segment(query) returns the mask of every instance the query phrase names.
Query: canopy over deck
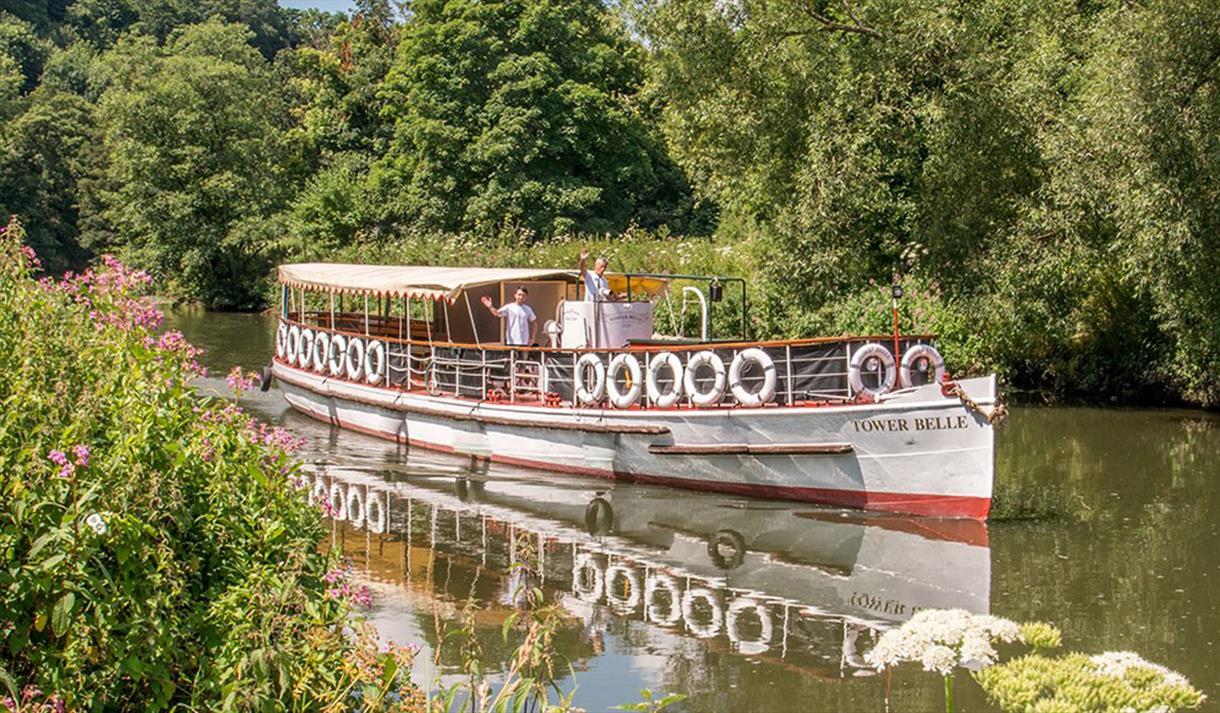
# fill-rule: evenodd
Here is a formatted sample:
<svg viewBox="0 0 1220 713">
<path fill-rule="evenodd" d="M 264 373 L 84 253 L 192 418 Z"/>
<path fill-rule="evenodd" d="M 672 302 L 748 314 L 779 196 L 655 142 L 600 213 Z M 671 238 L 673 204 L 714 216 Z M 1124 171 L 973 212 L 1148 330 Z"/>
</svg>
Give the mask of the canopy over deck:
<svg viewBox="0 0 1220 713">
<path fill-rule="evenodd" d="M 578 277 L 576 270 L 547 269 L 414 266 L 397 266 L 325 263 L 298 263 L 278 266 L 278 278 L 281 283 L 294 287 L 331 292 L 370 294 L 454 301 L 465 290 L 480 286 L 510 282 L 556 279 L 575 281 Z M 632 281 L 633 288 L 655 294 L 664 290 L 665 280 L 640 278 Z M 613 287 L 617 277 L 607 273 Z M 625 285 L 625 276 L 619 280 Z"/>
</svg>

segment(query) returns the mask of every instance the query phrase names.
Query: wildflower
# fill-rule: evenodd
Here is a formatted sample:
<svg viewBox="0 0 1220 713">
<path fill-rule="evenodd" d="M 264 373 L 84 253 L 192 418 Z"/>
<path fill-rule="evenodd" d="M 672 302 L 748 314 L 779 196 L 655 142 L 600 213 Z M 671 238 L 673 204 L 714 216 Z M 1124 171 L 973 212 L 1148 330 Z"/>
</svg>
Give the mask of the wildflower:
<svg viewBox="0 0 1220 713">
<path fill-rule="evenodd" d="M 1120 679 L 1124 678 L 1129 669 L 1143 669 L 1155 672 L 1161 676 L 1164 684 L 1171 685 L 1189 686 L 1187 679 L 1180 674 L 1160 665 L 1147 661 L 1134 652 L 1120 651 L 1116 652 L 1107 652 L 1089 657 L 1098 674 Z"/>
<path fill-rule="evenodd" d="M 324 576 L 324 580 L 329 584 L 335 584 L 344 580 L 347 576 L 346 570 L 338 569 L 332 569 Z"/>
<path fill-rule="evenodd" d="M 231 389 L 238 393 L 251 390 L 261 382 L 261 377 L 253 371 L 244 373 L 240 366 L 234 366 L 226 377 L 226 382 Z"/>
<path fill-rule="evenodd" d="M 73 448 L 76 459 L 75 464 L 81 467 L 88 467 L 89 463 L 90 449 L 85 444 L 78 444 Z"/>
<path fill-rule="evenodd" d="M 57 450 L 51 450 L 48 455 L 49 460 L 61 467 L 57 477 L 64 478 L 69 478 L 74 474 L 76 466 L 71 462 L 63 451 Z"/>
<path fill-rule="evenodd" d="M 963 610 L 926 610 L 918 613 L 903 625 L 882 635 L 875 648 L 865 655 L 865 660 L 878 669 L 885 669 L 905 661 L 921 662 L 925 669 L 946 675 L 957 665 L 980 669 L 995 663 L 997 654 L 993 646 L 994 641 L 1012 642 L 1021 638 L 1018 626 L 1012 621 L 987 615 L 973 615 Z"/>
<path fill-rule="evenodd" d="M 108 527 L 102 515 L 98 513 L 91 513 L 86 519 L 85 523 L 99 535 L 104 535 L 108 532 Z"/>
</svg>

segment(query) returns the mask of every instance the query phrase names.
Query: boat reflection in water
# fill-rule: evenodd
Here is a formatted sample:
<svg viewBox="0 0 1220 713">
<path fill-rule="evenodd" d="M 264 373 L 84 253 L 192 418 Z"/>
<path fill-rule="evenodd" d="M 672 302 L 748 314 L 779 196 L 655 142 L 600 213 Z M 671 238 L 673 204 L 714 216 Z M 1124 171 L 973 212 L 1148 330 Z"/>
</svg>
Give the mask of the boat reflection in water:
<svg viewBox="0 0 1220 713">
<path fill-rule="evenodd" d="M 590 491 L 588 483 L 522 473 L 518 479 L 497 466 L 496 478 L 482 480 L 476 468 L 454 477 L 451 465 L 420 468 L 413 453 L 411 474 L 386 477 L 378 471 L 329 466 L 312 476 L 310 498 L 328 497 L 335 507 L 335 543 L 376 581 L 402 584 L 408 593 L 447 603 L 451 614 L 468 595 L 481 599 L 479 623 L 491 628 L 511 613 L 525 587 L 526 568 L 514 566 L 528 557 L 545 594 L 572 614 L 566 655 L 579 663 L 603 652 L 605 632 L 622 621 L 644 628 L 649 650 L 686 648 L 693 642 L 825 676 L 868 675 L 862 656 L 879 634 L 925 608 L 962 608 L 980 614 L 989 611 L 990 555 L 985 524 L 968 520 L 938 520 L 743 500 L 657 488 L 633 487 L 604 492 Z M 444 560 L 444 575 L 436 572 L 438 560 Z"/>
</svg>

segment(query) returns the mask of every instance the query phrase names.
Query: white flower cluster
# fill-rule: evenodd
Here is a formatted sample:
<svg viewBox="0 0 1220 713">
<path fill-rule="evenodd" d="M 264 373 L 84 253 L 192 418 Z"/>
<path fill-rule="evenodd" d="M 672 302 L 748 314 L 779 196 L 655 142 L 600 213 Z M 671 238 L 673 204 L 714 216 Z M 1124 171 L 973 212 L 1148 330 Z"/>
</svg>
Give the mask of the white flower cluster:
<svg viewBox="0 0 1220 713">
<path fill-rule="evenodd" d="M 976 669 L 994 664 L 997 654 L 993 646 L 994 641 L 1013 642 L 1021 638 L 1017 624 L 1009 620 L 988 615 L 974 615 L 964 610 L 949 610 L 923 610 L 899 627 L 883 634 L 874 649 L 865 655 L 865 660 L 880 671 L 905 661 L 920 662 L 925 670 L 947 675 L 958 665 Z"/>
<path fill-rule="evenodd" d="M 1189 682 L 1184 676 L 1165 667 L 1148 661 L 1144 659 L 1136 653 L 1127 651 L 1112 651 L 1091 656 L 1090 660 L 1099 674 L 1120 679 L 1125 678 L 1126 671 L 1133 667 L 1152 670 L 1160 674 L 1167 685 L 1173 685 L 1190 686 Z"/>
</svg>

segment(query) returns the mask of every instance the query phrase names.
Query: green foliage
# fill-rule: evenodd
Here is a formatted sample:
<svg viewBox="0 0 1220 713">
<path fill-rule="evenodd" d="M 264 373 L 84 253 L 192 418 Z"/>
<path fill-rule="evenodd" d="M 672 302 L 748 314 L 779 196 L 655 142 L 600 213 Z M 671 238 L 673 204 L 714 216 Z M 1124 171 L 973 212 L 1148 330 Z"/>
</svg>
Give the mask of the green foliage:
<svg viewBox="0 0 1220 713">
<path fill-rule="evenodd" d="M 287 129 L 287 111 L 265 61 L 249 43 L 251 32 L 242 26 L 211 22 L 187 27 L 174 34 L 162 49 L 143 37 L 123 41 L 104 59 L 114 76 L 98 107 L 109 157 L 103 199 L 106 217 L 124 248 L 139 264 L 148 266 L 183 296 L 199 299 L 210 307 L 234 309 L 258 306 L 257 289 L 276 261 L 275 245 L 280 231 L 274 217 L 289 199 L 300 173 L 300 160 Z"/>
<path fill-rule="evenodd" d="M 686 696 L 678 693 L 671 693 L 657 698 L 650 689 L 641 689 L 640 694 L 642 700 L 634 704 L 628 704 L 615 706 L 615 710 L 639 711 L 645 713 L 659 713 L 674 704 L 685 700 Z"/>
<path fill-rule="evenodd" d="M 371 705 L 388 693 L 415 695 L 406 679 L 407 651 L 380 653 L 365 633 L 351 639 L 345 632 L 351 611 L 346 600 L 329 590 L 331 560 L 316 551 L 324 535 L 320 517 L 296 483 L 296 468 L 285 451 L 286 434 L 257 425 L 237 407 L 202 398 L 187 382 L 198 372 L 193 350 L 176 332 L 154 337 L 157 313 L 138 297 L 146 278 L 113 262 L 61 282 L 34 282 L 20 226 L 13 221 L 0 239 L 0 380 L 0 622 L 0 680 L 36 686 L 59 697 L 70 710 L 157 710 L 179 705 L 199 709 L 316 709 L 346 704 L 350 690 L 372 688 Z"/>
<path fill-rule="evenodd" d="M 1179 676 L 1167 676 L 1158 666 L 1132 666 L 1118 676 L 1101 671 L 1088 655 L 1072 653 L 1058 658 L 1049 658 L 1039 654 L 1030 654 L 977 672 L 973 675 L 987 693 L 989 699 L 1006 711 L 1020 711 L 1032 713 L 1066 713 L 1083 710 L 1117 713 L 1121 711 L 1177 710 L 1198 708 L 1205 699 L 1204 695 Z"/>
<path fill-rule="evenodd" d="M 28 93 L 37 85 L 48 51 L 46 44 L 37 37 L 32 26 L 5 12 L 0 12 L 0 57 L 5 57 L 17 64 L 23 80 L 20 89 L 21 93 Z"/>
</svg>

